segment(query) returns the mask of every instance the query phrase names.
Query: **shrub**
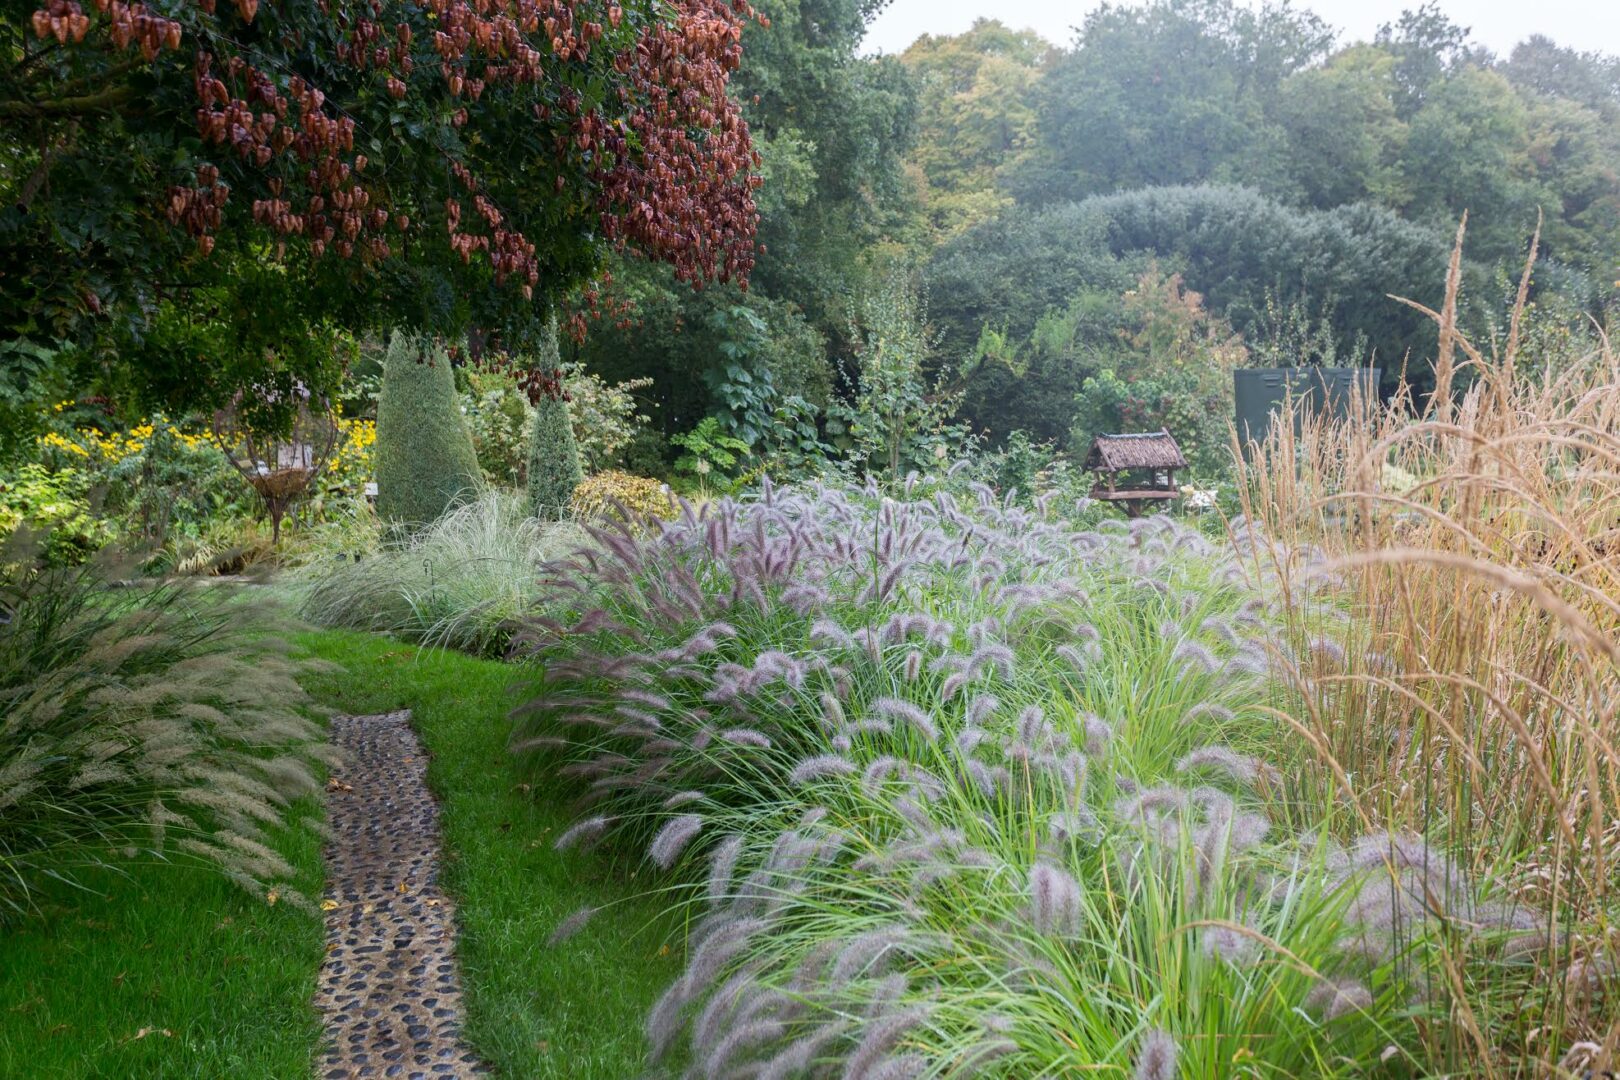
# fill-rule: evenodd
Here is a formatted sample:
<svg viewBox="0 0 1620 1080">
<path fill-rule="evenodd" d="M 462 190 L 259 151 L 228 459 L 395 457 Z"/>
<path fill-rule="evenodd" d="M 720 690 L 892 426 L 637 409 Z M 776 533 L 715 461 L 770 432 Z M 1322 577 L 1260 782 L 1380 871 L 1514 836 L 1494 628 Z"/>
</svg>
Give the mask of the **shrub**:
<svg viewBox="0 0 1620 1080">
<path fill-rule="evenodd" d="M 541 518 L 556 519 L 566 515 L 573 494 L 583 477 L 579 454 L 571 424 L 568 401 L 544 395 L 535 405 L 530 437 L 527 488 L 531 511 Z"/>
<path fill-rule="evenodd" d="M 647 1018 L 655 1055 L 685 1056 L 693 1074 L 828 1075 L 1055 1075 L 1094 1069 L 1159 1076 L 1227 1074 L 1239 1055 L 1250 1072 L 1279 1075 L 1359 1075 L 1374 1058 L 1412 1065 L 1414 987 L 1437 984 L 1433 936 L 1507 925 L 1528 913 L 1485 903 L 1442 853 L 1419 840 L 1360 830 L 1296 802 L 1292 778 L 1304 750 L 1271 719 L 1290 692 L 1272 678 L 1277 612 L 1266 577 L 1251 585 L 1239 555 L 1162 518 L 1077 532 L 1055 516 L 1050 498 L 1024 511 L 979 488 L 973 499 L 879 497 L 876 485 L 715 502 L 651 535 L 601 534 L 602 548 L 555 568 L 573 617 L 535 627 L 542 680 L 513 738 L 519 753 L 542 756 L 580 786 L 585 815 L 558 846 L 590 841 L 641 852 L 694 909 L 687 970 Z"/>
<path fill-rule="evenodd" d="M 300 613 L 319 625 L 392 633 L 413 641 L 487 655 L 504 653 L 519 617 L 532 612 L 543 599 L 539 578 L 542 564 L 578 546 L 587 536 L 571 523 L 542 522 L 529 513 L 525 499 L 506 493 L 488 492 L 411 535 L 378 542 L 362 510 L 348 527 L 333 526 L 332 545 L 323 556 L 313 554 L 301 577 L 306 588 Z"/>
<path fill-rule="evenodd" d="M 385 360 L 382 387 L 379 395 L 375 456 L 378 514 L 386 521 L 416 528 L 435 521 L 448 510 L 475 497 L 482 487 L 482 478 L 467 428 L 458 407 L 451 364 L 445 351 L 397 330 L 391 339 Z"/>
<path fill-rule="evenodd" d="M 262 634 L 244 635 L 219 605 L 193 609 L 178 590 L 108 592 L 95 569 L 41 570 L 0 558 L 0 757 L 0 906 L 24 911 L 34 890 L 46 880 L 71 880 L 77 870 L 123 857 L 204 861 L 260 895 L 304 902 L 288 885 L 294 871 L 268 844 L 267 830 L 288 820 L 298 799 L 316 794 L 320 729 L 300 713 L 311 705 L 294 678 L 297 670 Z"/>
<path fill-rule="evenodd" d="M 678 512 L 678 506 L 667 485 L 655 480 L 616 470 L 609 470 L 589 476 L 575 488 L 571 504 L 573 512 L 582 519 L 607 520 L 619 516 L 621 508 L 633 517 L 672 519 Z"/>
</svg>

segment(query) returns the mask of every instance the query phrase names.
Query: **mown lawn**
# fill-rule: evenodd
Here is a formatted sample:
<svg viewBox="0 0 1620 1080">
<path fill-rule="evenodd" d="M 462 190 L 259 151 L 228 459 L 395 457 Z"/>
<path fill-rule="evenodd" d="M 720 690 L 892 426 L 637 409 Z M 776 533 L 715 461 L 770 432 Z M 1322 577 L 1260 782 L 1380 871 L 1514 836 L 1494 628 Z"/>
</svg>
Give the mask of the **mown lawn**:
<svg viewBox="0 0 1620 1080">
<path fill-rule="evenodd" d="M 680 932 L 656 897 L 642 896 L 630 876 L 586 855 L 557 853 L 551 843 L 571 819 L 560 801 L 531 795 L 530 784 L 544 781 L 521 774 L 506 749 L 512 666 L 354 632 L 310 631 L 296 637 L 311 653 L 342 666 L 348 674 L 321 674 L 308 684 L 317 697 L 342 712 L 369 713 L 412 707 L 415 725 L 431 756 L 429 781 L 441 801 L 446 849 L 446 887 L 457 897 L 471 1042 L 506 1076 L 620 1080 L 641 1073 L 645 1046 L 641 1021 L 660 991 L 679 973 Z M 584 905 L 609 905 L 578 935 L 552 948 L 546 944 L 557 924 Z"/>
<path fill-rule="evenodd" d="M 97 873 L 80 882 L 95 891 L 60 889 L 37 898 L 41 913 L 0 929 L 0 1077 L 287 1078 L 308 1076 L 321 1029 L 309 998 L 324 946 L 318 916 L 255 899 L 206 869 L 140 864 L 126 874 Z M 308 829 L 283 832 L 279 846 L 300 871 L 299 889 L 318 901 L 321 881 L 319 839 Z"/>
</svg>

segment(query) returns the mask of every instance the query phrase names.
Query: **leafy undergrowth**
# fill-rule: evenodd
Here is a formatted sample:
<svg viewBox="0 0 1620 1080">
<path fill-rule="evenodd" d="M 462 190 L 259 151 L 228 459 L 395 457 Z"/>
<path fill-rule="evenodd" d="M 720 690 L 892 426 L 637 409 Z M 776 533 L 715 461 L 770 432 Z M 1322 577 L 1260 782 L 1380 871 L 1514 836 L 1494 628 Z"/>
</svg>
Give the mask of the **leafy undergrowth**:
<svg viewBox="0 0 1620 1080">
<path fill-rule="evenodd" d="M 207 867 L 139 864 L 82 873 L 75 888 L 44 889 L 36 893 L 37 916 L 7 927 L 0 942 L 0 1077 L 278 1078 L 308 1076 L 321 1029 L 309 995 L 323 952 L 318 917 L 283 903 L 267 904 Z M 311 828 L 272 830 L 271 845 L 295 868 L 294 886 L 305 895 L 319 895 L 321 879 L 319 840 Z M 302 815 L 319 811 L 312 799 L 294 808 Z"/>
<path fill-rule="evenodd" d="M 552 844 L 569 819 L 557 801 L 532 795 L 528 776 L 507 751 L 510 666 L 353 632 L 325 631 L 301 634 L 297 642 L 315 655 L 347 668 L 347 674 L 320 674 L 308 683 L 313 694 L 337 710 L 370 714 L 408 707 L 431 758 L 428 781 L 441 801 L 446 854 L 445 885 L 456 898 L 462 933 L 459 950 L 466 990 L 469 1040 L 503 1075 L 616 1080 L 640 1073 L 646 1050 L 639 1019 L 680 968 L 672 946 L 680 928 L 662 915 L 665 905 L 646 894 L 651 882 L 638 883 L 600 860 L 584 861 L 557 853 Z M 589 932 L 552 947 L 548 942 L 559 920 L 585 905 L 603 908 Z"/>
</svg>

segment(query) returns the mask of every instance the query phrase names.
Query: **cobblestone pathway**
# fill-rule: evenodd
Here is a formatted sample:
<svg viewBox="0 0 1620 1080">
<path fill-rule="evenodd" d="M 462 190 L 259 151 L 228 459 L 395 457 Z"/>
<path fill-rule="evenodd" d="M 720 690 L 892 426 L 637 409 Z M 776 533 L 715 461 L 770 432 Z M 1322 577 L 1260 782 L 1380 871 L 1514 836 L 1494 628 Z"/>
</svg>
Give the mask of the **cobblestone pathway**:
<svg viewBox="0 0 1620 1080">
<path fill-rule="evenodd" d="M 429 1078 L 470 1076 L 487 1071 L 461 1039 L 462 999 L 454 952 L 455 932 L 453 905 L 437 885 L 440 839 L 437 807 L 425 786 L 425 757 L 404 711 L 379 715 L 333 717 L 330 735 L 346 758 L 328 785 L 328 816 L 333 835 L 327 849 L 328 882 L 324 903 L 328 947 L 315 999 L 324 1019 L 329 1045 L 317 1072 L 325 1080 L 368 1077 Z"/>
</svg>

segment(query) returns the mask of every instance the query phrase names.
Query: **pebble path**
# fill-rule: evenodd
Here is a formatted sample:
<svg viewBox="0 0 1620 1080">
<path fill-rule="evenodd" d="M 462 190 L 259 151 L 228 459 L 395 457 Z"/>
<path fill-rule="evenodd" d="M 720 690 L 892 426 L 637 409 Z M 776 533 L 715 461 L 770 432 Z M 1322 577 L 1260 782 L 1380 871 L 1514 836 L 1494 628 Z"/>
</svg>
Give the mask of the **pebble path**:
<svg viewBox="0 0 1620 1080">
<path fill-rule="evenodd" d="M 438 885 L 440 835 L 437 808 L 425 784 L 426 759 L 405 711 L 378 715 L 333 717 L 330 736 L 345 758 L 328 783 L 327 807 L 332 836 L 326 851 L 328 880 L 324 901 L 327 949 L 314 1002 L 324 1018 L 328 1047 L 317 1072 L 323 1080 L 377 1077 L 419 1080 L 477 1075 L 488 1071 L 462 1040 L 462 997 L 455 957 L 454 909 Z"/>
</svg>

